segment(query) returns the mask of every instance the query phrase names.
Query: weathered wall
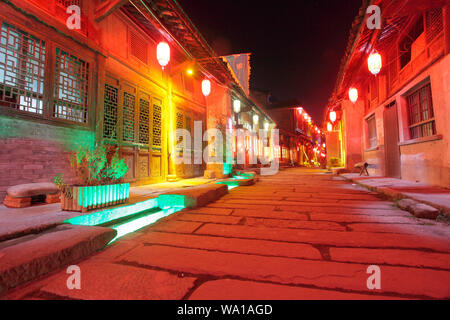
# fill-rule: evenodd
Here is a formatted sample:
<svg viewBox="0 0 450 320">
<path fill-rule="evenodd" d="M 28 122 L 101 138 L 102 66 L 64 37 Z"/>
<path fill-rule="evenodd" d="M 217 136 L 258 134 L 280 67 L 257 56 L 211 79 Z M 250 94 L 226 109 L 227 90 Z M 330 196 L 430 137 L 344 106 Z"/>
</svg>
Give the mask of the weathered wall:
<svg viewBox="0 0 450 320">
<path fill-rule="evenodd" d="M 0 181 L 0 201 L 3 201 L 7 188 L 14 185 L 26 183 L 41 182 L 50 182 L 57 174 L 62 173 L 65 180 L 69 181 L 74 181 L 74 176 L 69 163 L 70 156 L 71 152 L 77 148 L 77 145 L 84 145 L 93 146 L 94 142 L 94 137 L 93 132 L 57 126 L 0 116 L 0 168 L 1 172 Z"/>
<path fill-rule="evenodd" d="M 377 139 L 378 145 L 376 150 L 367 150 L 365 146 L 364 159 L 375 166 L 369 170 L 371 175 L 385 175 L 384 133 L 383 114 L 385 104 L 395 100 L 398 108 L 399 139 L 401 174 L 402 179 L 446 187 L 450 187 L 450 118 L 449 114 L 450 98 L 450 54 L 435 63 L 415 78 L 392 97 L 379 106 L 374 110 L 377 127 Z M 427 79 L 430 79 L 432 92 L 433 106 L 437 135 L 413 140 L 409 140 L 408 113 L 408 107 L 405 95 L 409 90 Z M 365 116 L 373 114 L 373 110 Z"/>
</svg>

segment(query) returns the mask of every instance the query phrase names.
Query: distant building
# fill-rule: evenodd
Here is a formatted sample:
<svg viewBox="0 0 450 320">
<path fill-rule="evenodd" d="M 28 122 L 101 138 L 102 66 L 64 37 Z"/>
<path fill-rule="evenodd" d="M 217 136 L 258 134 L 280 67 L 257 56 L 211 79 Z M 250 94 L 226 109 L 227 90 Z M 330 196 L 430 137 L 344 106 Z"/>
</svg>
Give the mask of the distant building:
<svg viewBox="0 0 450 320">
<path fill-rule="evenodd" d="M 327 132 L 327 146 L 328 156 L 336 156 L 347 170 L 353 170 L 355 163 L 362 161 L 369 162 L 369 174 L 398 178 L 446 187 L 450 187 L 450 132 L 449 119 L 450 93 L 450 6 L 447 1 L 427 1 L 417 0 L 401 1 L 375 0 L 365 2 L 354 22 L 345 56 L 342 62 L 335 89 L 329 103 L 325 125 L 331 126 L 330 115 L 333 111 L 337 117 L 331 130 Z M 366 14 L 366 8 L 374 3 L 382 8 L 382 29 L 369 29 L 366 22 L 370 14 Z M 377 52 L 381 55 L 383 64 L 380 73 L 375 76 L 368 69 L 368 55 Z M 355 103 L 349 101 L 349 91 L 352 87 L 357 89 L 359 97 Z"/>
<path fill-rule="evenodd" d="M 297 101 L 291 101 L 272 103 L 267 98 L 270 93 L 253 90 L 251 94 L 254 101 L 258 101 L 264 108 L 265 112 L 273 118 L 276 124 L 280 134 L 279 145 L 274 151 L 274 156 L 278 158 L 281 165 L 310 166 L 320 166 L 324 163 L 326 154 L 324 145 L 325 141 L 325 136 L 321 129 L 315 125 L 305 109 L 303 109 Z"/>
</svg>

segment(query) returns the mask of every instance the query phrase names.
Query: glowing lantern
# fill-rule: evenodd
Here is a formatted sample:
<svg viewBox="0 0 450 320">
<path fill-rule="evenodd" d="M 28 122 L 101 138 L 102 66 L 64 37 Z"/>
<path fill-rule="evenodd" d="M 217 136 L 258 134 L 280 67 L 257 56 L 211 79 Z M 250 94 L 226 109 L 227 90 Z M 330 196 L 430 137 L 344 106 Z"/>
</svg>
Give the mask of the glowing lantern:
<svg viewBox="0 0 450 320">
<path fill-rule="evenodd" d="M 264 127 L 267 132 L 269 130 L 269 126 L 270 126 L 269 122 L 266 121 L 264 124 Z"/>
<path fill-rule="evenodd" d="M 349 98 L 351 102 L 355 103 L 358 99 L 358 91 L 357 89 L 352 87 L 352 88 L 349 89 Z"/>
<path fill-rule="evenodd" d="M 382 59 L 380 54 L 376 52 L 370 55 L 368 59 L 368 66 L 369 70 L 373 75 L 377 75 L 381 70 L 382 66 Z"/>
<path fill-rule="evenodd" d="M 324 142 L 322 146 L 324 149 L 326 146 L 326 144 Z"/>
<path fill-rule="evenodd" d="M 241 108 L 241 104 L 239 100 L 234 100 L 233 104 L 233 108 L 235 113 L 239 113 Z"/>
<path fill-rule="evenodd" d="M 332 123 L 334 123 L 336 120 L 337 116 L 335 111 L 331 111 L 329 115 L 329 117 Z"/>
<path fill-rule="evenodd" d="M 327 124 L 327 131 L 331 132 L 333 128 L 331 123 L 329 121 Z"/>
<path fill-rule="evenodd" d="M 260 117 L 256 114 L 253 116 L 253 120 L 254 124 L 258 124 L 259 118 Z"/>
<path fill-rule="evenodd" d="M 205 97 L 206 97 L 210 94 L 211 90 L 211 82 L 207 79 L 206 79 L 202 81 L 202 92 Z"/>
<path fill-rule="evenodd" d="M 170 59 L 170 49 L 169 45 L 165 42 L 160 42 L 157 47 L 157 59 L 159 63 L 162 66 L 163 70 L 165 66 L 169 63 Z"/>
<path fill-rule="evenodd" d="M 304 119 L 307 120 L 308 118 L 308 116 L 305 112 L 304 117 Z"/>
<path fill-rule="evenodd" d="M 297 109 L 299 114 L 301 115 L 303 113 L 303 109 L 304 108 L 300 107 L 298 108 Z"/>
</svg>

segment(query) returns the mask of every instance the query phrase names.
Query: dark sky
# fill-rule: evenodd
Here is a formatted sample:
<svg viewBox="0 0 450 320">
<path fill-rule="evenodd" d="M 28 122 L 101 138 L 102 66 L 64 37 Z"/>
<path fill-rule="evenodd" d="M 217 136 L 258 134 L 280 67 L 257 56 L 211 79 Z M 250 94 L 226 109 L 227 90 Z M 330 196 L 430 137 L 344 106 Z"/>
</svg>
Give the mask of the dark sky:
<svg viewBox="0 0 450 320">
<path fill-rule="evenodd" d="M 352 23 L 362 3 L 362 0 L 284 0 L 272 1 L 250 0 L 177 0 L 215 51 L 220 55 L 252 52 L 250 88 L 269 90 L 279 100 L 286 100 L 297 98 L 317 123 L 322 121 L 324 108 L 333 89 L 340 63 L 345 51 Z"/>
</svg>

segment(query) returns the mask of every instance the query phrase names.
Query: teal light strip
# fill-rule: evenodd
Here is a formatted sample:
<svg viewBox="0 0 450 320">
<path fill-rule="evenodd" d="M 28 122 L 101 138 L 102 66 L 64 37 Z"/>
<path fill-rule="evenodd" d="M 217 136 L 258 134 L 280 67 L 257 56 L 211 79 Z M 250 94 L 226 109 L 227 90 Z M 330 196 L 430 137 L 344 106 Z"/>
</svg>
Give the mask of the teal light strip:
<svg viewBox="0 0 450 320">
<path fill-rule="evenodd" d="M 111 240 L 108 245 L 127 234 L 134 232 L 158 221 L 158 220 L 176 212 L 183 210 L 184 209 L 181 207 L 166 209 L 157 212 L 151 213 L 147 215 L 112 227 L 114 229 L 117 231 L 116 237 Z"/>
<path fill-rule="evenodd" d="M 90 214 L 85 215 L 72 218 L 64 221 L 64 223 L 67 223 L 75 225 L 81 225 L 92 226 L 104 224 L 111 221 L 128 216 L 151 209 L 158 207 L 158 202 L 156 198 L 129 205 L 111 209 L 94 212 Z"/>
</svg>

